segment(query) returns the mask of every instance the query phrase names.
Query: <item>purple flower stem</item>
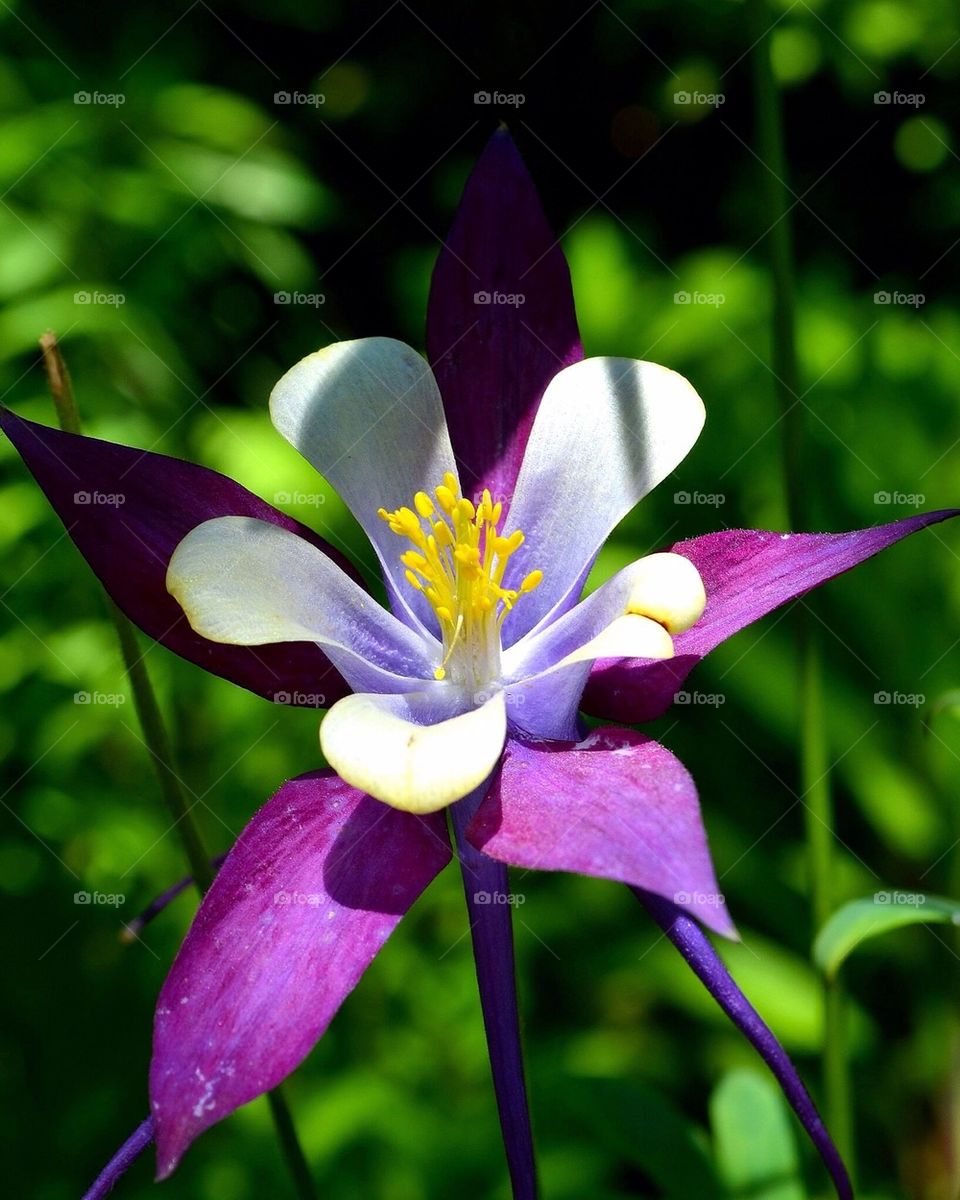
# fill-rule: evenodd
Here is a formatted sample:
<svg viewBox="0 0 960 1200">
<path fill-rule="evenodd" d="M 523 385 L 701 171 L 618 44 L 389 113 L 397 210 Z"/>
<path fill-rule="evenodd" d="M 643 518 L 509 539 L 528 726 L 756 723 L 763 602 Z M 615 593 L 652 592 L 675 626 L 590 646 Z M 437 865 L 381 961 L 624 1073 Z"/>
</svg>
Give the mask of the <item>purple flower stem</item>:
<svg viewBox="0 0 960 1200">
<path fill-rule="evenodd" d="M 655 920 L 726 1014 L 754 1046 L 774 1075 L 828 1169 L 840 1200 L 853 1200 L 853 1188 L 844 1163 L 826 1128 L 822 1119 L 791 1061 L 773 1034 L 733 980 L 708 938 L 697 922 L 672 903 L 652 893 L 633 888 L 633 892 Z"/>
<path fill-rule="evenodd" d="M 155 898 L 139 915 L 123 925 L 121 932 L 121 941 L 132 942 L 138 938 L 143 929 L 186 889 L 196 882 L 192 875 L 187 875 Z M 226 857 L 225 853 L 212 859 L 210 863 L 212 868 L 218 869 Z"/>
<path fill-rule="evenodd" d="M 537 1200 L 537 1178 L 520 1037 L 512 924 L 512 907 L 507 901 L 509 893 L 507 867 L 472 847 L 464 835 L 485 793 L 485 785 L 451 807 L 451 815 L 464 885 L 482 1010 L 495 1093 L 514 1200 Z"/>
<path fill-rule="evenodd" d="M 154 1126 L 152 1116 L 144 1120 L 124 1143 L 100 1173 L 90 1188 L 84 1195 L 83 1200 L 99 1200 L 108 1194 L 134 1161 L 150 1144 L 154 1136 Z"/>
</svg>

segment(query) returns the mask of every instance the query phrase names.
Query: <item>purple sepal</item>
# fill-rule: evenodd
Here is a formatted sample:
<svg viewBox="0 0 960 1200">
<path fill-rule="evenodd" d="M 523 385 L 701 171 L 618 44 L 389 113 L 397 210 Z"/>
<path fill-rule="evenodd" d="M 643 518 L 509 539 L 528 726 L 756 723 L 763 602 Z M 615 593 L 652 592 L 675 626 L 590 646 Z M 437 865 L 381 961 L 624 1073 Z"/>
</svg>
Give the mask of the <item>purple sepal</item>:
<svg viewBox="0 0 960 1200">
<path fill-rule="evenodd" d="M 503 128 L 494 133 L 469 177 L 450 233 L 434 267 L 427 314 L 426 337 L 428 357 L 439 384 L 464 495 L 476 495 L 485 486 L 508 507 L 534 416 L 547 383 L 559 370 L 583 358 L 568 268 L 561 249 L 547 222 L 534 183 L 509 133 Z"/>
<path fill-rule="evenodd" d="M 960 515 L 960 509 L 930 511 L 892 523 L 844 533 L 807 533 L 789 534 L 752 530 L 726 530 L 676 543 L 669 549 L 692 560 L 703 578 L 707 597 L 706 611 L 694 627 L 674 639 L 675 658 L 657 662 L 633 659 L 600 659 L 593 668 L 581 703 L 585 711 L 603 719 L 635 724 L 660 717 L 669 707 L 688 674 L 706 654 L 732 635 L 783 604 L 845 572 L 903 538 L 926 527 Z"/>
<path fill-rule="evenodd" d="M 205 1129 L 282 1081 L 306 1056 L 404 914 L 452 855 L 442 812 L 423 819 L 391 808 L 345 784 L 331 772 L 316 772 L 285 783 L 243 831 L 214 880 L 162 988 L 157 1004 L 150 1081 L 151 1105 L 156 1125 L 159 1179 L 171 1174 L 189 1144 Z"/>
<path fill-rule="evenodd" d="M 468 831 L 469 842 L 495 859 L 522 868 L 574 872 L 640 886 L 671 899 L 719 934 L 738 937 L 719 890 L 703 826 L 695 784 L 682 763 L 661 744 L 635 731 L 610 727 L 595 730 L 579 743 L 508 741 L 501 763 Z"/>
<path fill-rule="evenodd" d="M 512 1185 L 513 1200 L 535 1200 L 537 1193 L 536 1169 L 521 1046 L 515 970 L 512 919 L 507 868 L 475 848 L 465 835 L 486 790 L 486 784 L 452 806 L 451 815 L 465 891 L 482 1011 L 506 1157 Z"/>
<path fill-rule="evenodd" d="M 722 1009 L 752 1044 L 767 1064 L 827 1167 L 840 1200 L 853 1200 L 853 1189 L 847 1170 L 811 1098 L 786 1052 L 735 983 L 707 937 L 697 923 L 675 905 L 655 894 L 633 887 L 634 894 L 648 910 Z"/>
<path fill-rule="evenodd" d="M 357 580 L 357 574 L 344 556 L 298 522 L 276 510 L 232 480 L 212 470 L 169 457 L 43 426 L 0 408 L 0 426 L 13 443 L 85 559 L 117 605 L 148 636 L 189 661 L 275 702 L 299 704 L 328 706 L 350 690 L 314 643 L 293 643 L 251 647 L 213 643 L 193 632 L 178 602 L 166 591 L 166 570 L 175 547 L 190 530 L 206 520 L 227 515 L 251 516 L 283 527 L 315 544 Z"/>
<path fill-rule="evenodd" d="M 154 1138 L 154 1122 L 152 1117 L 148 1117 L 137 1128 L 113 1156 L 84 1195 L 83 1200 L 100 1200 L 111 1192 L 113 1188 L 134 1161 L 147 1147 Z"/>
</svg>

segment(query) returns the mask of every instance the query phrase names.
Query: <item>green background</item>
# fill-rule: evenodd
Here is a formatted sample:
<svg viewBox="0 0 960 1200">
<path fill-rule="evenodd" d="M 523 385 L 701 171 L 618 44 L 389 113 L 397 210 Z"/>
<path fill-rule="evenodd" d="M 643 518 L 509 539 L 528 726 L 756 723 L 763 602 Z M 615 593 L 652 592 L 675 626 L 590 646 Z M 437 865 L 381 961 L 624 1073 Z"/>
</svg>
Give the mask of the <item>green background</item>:
<svg viewBox="0 0 960 1200">
<path fill-rule="evenodd" d="M 35 340 L 48 327 L 61 334 L 88 433 L 196 460 L 230 474 L 262 496 L 317 492 L 316 478 L 268 425 L 265 397 L 280 374 L 305 353 L 339 338 L 391 334 L 421 347 L 429 273 L 469 169 L 499 117 L 509 121 L 570 261 L 586 351 L 652 358 L 688 374 L 706 400 L 708 427 L 689 459 L 621 528 L 598 566 L 601 575 L 663 543 L 723 526 L 784 527 L 784 487 L 769 334 L 768 217 L 763 209 L 749 50 L 755 38 L 740 4 L 652 0 L 514 11 L 513 7 L 184 2 L 163 11 L 108 1 L 95 7 L 0 4 L 0 395 L 19 414 L 53 423 Z M 164 814 L 97 585 L 7 442 L 1 445 L 0 741 L 6 774 L 0 818 L 5 980 L 0 997 L 5 1191 L 42 1200 L 74 1198 L 143 1115 L 153 1001 L 195 905 L 186 894 L 130 946 L 118 928 L 185 869 Z M 960 166 L 957 134 L 960 17 L 947 0 L 799 0 L 770 9 L 768 39 L 783 97 L 796 246 L 807 504 L 817 529 L 857 528 L 957 501 L 960 424 Z M 516 872 L 518 957 L 531 1093 L 546 1198 L 742 1196 L 778 1200 L 826 1195 L 825 1175 L 794 1124 L 771 1099 L 760 1065 L 624 889 L 604 882 Z M 400 928 L 287 1090 L 322 1197 L 408 1199 L 508 1195 L 457 876 L 446 871 Z M 832 585 L 810 605 L 821 628 L 840 850 L 834 876 L 837 902 L 889 887 L 960 893 L 960 725 L 948 706 L 923 733 L 924 706 L 875 704 L 878 691 L 936 699 L 958 684 L 959 540 L 951 526 L 937 526 Z M 739 635 L 698 671 L 689 688 L 724 701 L 675 709 L 656 729 L 696 776 L 722 888 L 745 941 L 721 952 L 819 1096 L 821 1023 L 797 772 L 796 617 L 787 614 Z M 951 1200 L 960 1187 L 960 1047 L 956 942 L 950 927 L 911 927 L 865 945 L 846 967 L 862 1196 Z M 208 846 L 221 853 L 282 779 L 318 766 L 317 713 L 275 708 L 152 647 L 147 655 Z M 145 1155 L 121 1185 L 121 1197 L 283 1197 L 292 1194 L 261 1100 L 205 1135 L 158 1193 Z M 293 515 L 357 547 L 356 526 L 329 492 L 320 506 L 288 505 Z M 121 909 L 75 906 L 78 889 L 125 894 Z M 476 91 L 522 93 L 522 106 L 475 105 Z M 279 91 L 324 94 L 322 106 L 276 104 Z M 323 294 L 317 306 L 274 304 L 276 291 Z M 676 103 L 678 91 L 722 94 L 719 106 Z M 924 296 L 923 304 L 876 304 L 876 291 Z M 121 105 L 75 103 L 76 92 L 124 95 Z M 123 697 L 117 704 L 76 705 L 77 691 Z M 674 302 L 679 291 L 723 296 L 720 304 Z M 123 296 L 123 304 L 77 303 L 80 293 Z M 677 504 L 679 491 L 722 497 L 722 502 Z M 924 102 L 877 104 L 881 90 Z"/>
</svg>

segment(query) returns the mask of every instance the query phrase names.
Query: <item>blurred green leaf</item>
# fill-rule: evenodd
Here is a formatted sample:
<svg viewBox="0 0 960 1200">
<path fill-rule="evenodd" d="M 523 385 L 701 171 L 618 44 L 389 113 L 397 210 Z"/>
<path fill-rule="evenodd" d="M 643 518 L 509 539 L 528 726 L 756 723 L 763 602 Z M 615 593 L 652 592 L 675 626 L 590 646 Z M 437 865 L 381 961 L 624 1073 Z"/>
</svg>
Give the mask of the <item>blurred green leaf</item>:
<svg viewBox="0 0 960 1200">
<path fill-rule="evenodd" d="M 833 978 L 845 960 L 861 942 L 897 928 L 914 924 L 943 923 L 960 924 L 960 903 L 942 897 L 902 891 L 879 891 L 874 895 L 849 902 L 831 916 L 815 938 L 813 950 L 815 960 L 826 975 Z"/>
<path fill-rule="evenodd" d="M 785 1102 L 776 1084 L 766 1077 L 749 1070 L 734 1070 L 727 1074 L 715 1090 L 710 1101 L 710 1115 L 716 1151 L 717 1166 L 731 1200 L 805 1200 L 806 1192 L 799 1178 L 796 1146 Z"/>
</svg>

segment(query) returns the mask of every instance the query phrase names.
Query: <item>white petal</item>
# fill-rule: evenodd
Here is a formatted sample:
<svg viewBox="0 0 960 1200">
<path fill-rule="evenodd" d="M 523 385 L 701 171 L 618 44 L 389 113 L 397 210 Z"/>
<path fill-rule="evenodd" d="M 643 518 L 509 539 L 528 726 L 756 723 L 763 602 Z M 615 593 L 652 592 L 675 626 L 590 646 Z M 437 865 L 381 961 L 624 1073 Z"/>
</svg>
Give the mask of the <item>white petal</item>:
<svg viewBox="0 0 960 1200">
<path fill-rule="evenodd" d="M 333 705 L 319 728 L 321 747 L 326 760 L 346 782 L 396 808 L 420 814 L 436 811 L 463 797 L 482 783 L 498 762 L 506 734 L 504 693 L 498 692 L 479 707 L 430 725 L 422 722 L 435 714 L 430 701 L 423 702 L 420 696 L 351 695 Z"/>
<path fill-rule="evenodd" d="M 615 619 L 593 638 L 558 661 L 535 674 L 528 675 L 506 686 L 506 698 L 512 725 L 535 737 L 562 740 L 577 740 L 577 716 L 583 691 L 594 661 L 601 658 L 629 658 L 670 659 L 674 652 L 672 640 L 662 625 L 643 616 L 628 614 Z"/>
<path fill-rule="evenodd" d="M 659 634 L 641 624 L 617 626 L 637 641 L 643 636 L 653 652 L 645 651 L 640 657 L 662 657 L 657 647 L 667 648 L 671 636 L 691 627 L 702 614 L 706 602 L 702 579 L 693 564 L 681 555 L 667 552 L 646 556 L 628 565 L 586 598 L 555 620 L 511 646 L 503 655 L 503 677 L 511 682 L 543 672 L 589 644 L 598 645 L 598 635 L 611 639 L 615 636 L 604 632 L 619 618 L 632 614 L 651 618 L 660 628 Z M 612 650 L 592 657 L 617 657 L 630 655 Z"/>
<path fill-rule="evenodd" d="M 563 667 L 577 663 L 590 662 L 600 658 L 629 658 L 670 659 L 674 653 L 672 639 L 661 624 L 642 615 L 627 614 L 616 619 L 587 643 L 573 651 L 558 663 L 556 667 Z"/>
<path fill-rule="evenodd" d="M 416 491 L 429 490 L 441 482 L 445 472 L 457 473 L 440 396 L 431 368 L 419 354 L 404 343 L 388 338 L 369 338 L 333 344 L 303 359 L 280 379 L 269 398 L 273 425 L 335 488 L 369 536 L 395 594 L 432 631 L 436 624 L 425 598 L 407 585 L 399 556 L 407 547 L 376 514 L 380 506 L 390 511 L 412 503 Z"/>
<path fill-rule="evenodd" d="M 697 439 L 704 421 L 704 407 L 695 390 L 682 376 L 655 364 L 620 358 L 591 358 L 563 369 L 547 386 L 532 428 L 507 519 L 507 530 L 522 529 L 527 539 L 511 561 L 511 586 L 536 567 L 544 571 L 543 583 L 517 606 L 504 625 L 505 642 L 511 645 L 578 591 L 599 548 L 618 522 L 682 461 Z"/>
<path fill-rule="evenodd" d="M 378 674 L 396 677 L 402 691 L 410 687 L 409 679 L 429 679 L 439 658 L 439 648 L 385 610 L 318 548 L 292 532 L 256 519 L 234 516 L 214 519 L 197 526 L 180 542 L 171 559 L 167 574 L 167 590 L 180 602 L 194 631 L 213 641 L 247 646 L 307 640 L 319 644 L 353 687 L 388 686 L 389 680 L 370 681 Z"/>
</svg>

